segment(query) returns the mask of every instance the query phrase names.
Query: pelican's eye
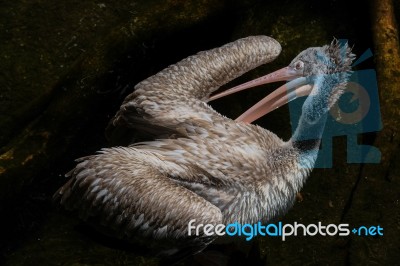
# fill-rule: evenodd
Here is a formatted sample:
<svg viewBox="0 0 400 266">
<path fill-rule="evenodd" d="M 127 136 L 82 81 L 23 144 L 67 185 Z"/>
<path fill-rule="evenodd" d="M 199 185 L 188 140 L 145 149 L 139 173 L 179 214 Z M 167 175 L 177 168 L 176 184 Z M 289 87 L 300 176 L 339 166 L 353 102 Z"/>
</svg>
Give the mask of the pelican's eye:
<svg viewBox="0 0 400 266">
<path fill-rule="evenodd" d="M 294 64 L 294 66 L 295 70 L 299 70 L 297 71 L 303 70 L 304 66 L 304 62 L 299 60 L 300 61 L 296 61 Z"/>
</svg>

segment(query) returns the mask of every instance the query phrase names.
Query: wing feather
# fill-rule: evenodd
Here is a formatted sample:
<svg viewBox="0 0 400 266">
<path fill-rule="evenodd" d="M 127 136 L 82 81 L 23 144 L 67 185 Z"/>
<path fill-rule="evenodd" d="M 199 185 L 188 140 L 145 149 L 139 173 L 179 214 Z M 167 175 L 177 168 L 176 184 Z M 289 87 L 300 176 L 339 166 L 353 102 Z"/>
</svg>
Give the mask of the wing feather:
<svg viewBox="0 0 400 266">
<path fill-rule="evenodd" d="M 206 103 L 210 94 L 226 83 L 256 67 L 274 60 L 280 54 L 281 46 L 277 41 L 267 36 L 252 36 L 240 39 L 217 48 L 200 52 L 166 68 L 136 85 L 134 92 L 127 96 L 114 118 L 110 121 L 107 132 L 109 136 L 120 128 L 137 128 L 137 125 L 144 130 L 155 127 L 162 126 L 169 128 L 176 129 L 178 125 L 196 121 L 211 123 L 226 119 L 217 112 Z M 140 126 L 144 120 L 145 127 Z"/>
<path fill-rule="evenodd" d="M 188 241 L 204 247 L 212 238 L 204 236 L 193 238 L 188 237 L 188 224 L 190 220 L 195 219 L 195 224 L 217 224 L 222 222 L 222 214 L 218 208 L 203 198 L 173 181 L 158 170 L 150 162 L 158 159 L 151 153 L 132 148 L 120 148 L 103 149 L 100 154 L 84 158 L 69 174 L 70 180 L 55 193 L 54 198 L 68 209 L 77 210 L 82 218 L 106 227 L 112 228 L 115 235 L 129 240 L 138 237 L 170 241 L 180 241 L 187 244 Z"/>
</svg>

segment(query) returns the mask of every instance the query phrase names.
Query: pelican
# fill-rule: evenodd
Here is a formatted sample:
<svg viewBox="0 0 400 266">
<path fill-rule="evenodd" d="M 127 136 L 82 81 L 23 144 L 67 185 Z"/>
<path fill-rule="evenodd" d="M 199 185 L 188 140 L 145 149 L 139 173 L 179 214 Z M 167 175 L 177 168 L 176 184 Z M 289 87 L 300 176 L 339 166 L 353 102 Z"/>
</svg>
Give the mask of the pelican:
<svg viewBox="0 0 400 266">
<path fill-rule="evenodd" d="M 167 256 L 184 256 L 201 251 L 216 238 L 202 233 L 198 236 L 188 235 L 188 223 L 194 219 L 196 224 L 217 224 L 265 222 L 285 213 L 294 204 L 295 196 L 302 187 L 313 167 L 329 109 L 343 92 L 350 74 L 354 56 L 347 44 L 339 44 L 335 39 L 330 45 L 308 48 L 295 57 L 288 66 L 270 74 L 221 93 L 211 96 L 220 86 L 252 69 L 275 59 L 281 51 L 281 47 L 277 41 L 267 36 L 251 36 L 208 51 L 201 52 L 170 66 L 136 85 L 134 92 L 128 96 L 111 122 L 110 127 L 138 127 L 154 136 L 155 140 L 131 144 L 127 147 L 117 147 L 102 149 L 98 154 L 78 159 L 76 167 L 67 174 L 70 180 L 55 193 L 54 199 L 66 208 L 78 211 L 80 217 L 108 233 L 130 241 L 143 243 Z M 274 81 L 290 81 L 265 98 L 234 121 L 216 112 L 207 102 L 249 88 Z M 299 96 L 307 96 L 297 129 L 291 138 L 285 141 L 266 129 L 249 123 Z"/>
</svg>

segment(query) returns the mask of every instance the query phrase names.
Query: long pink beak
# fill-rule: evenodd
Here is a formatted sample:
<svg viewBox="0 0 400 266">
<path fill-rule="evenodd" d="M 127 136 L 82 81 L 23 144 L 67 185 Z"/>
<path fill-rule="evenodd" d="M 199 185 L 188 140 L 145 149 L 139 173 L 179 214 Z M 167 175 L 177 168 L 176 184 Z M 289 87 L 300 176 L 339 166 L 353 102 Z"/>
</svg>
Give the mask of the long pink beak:
<svg viewBox="0 0 400 266">
<path fill-rule="evenodd" d="M 291 81 L 280 87 L 268 95 L 241 115 L 234 121 L 240 121 L 244 122 L 251 123 L 261 117 L 278 108 L 299 97 L 309 95 L 312 90 L 312 86 L 308 84 L 307 79 L 308 78 L 302 77 Z"/>
<path fill-rule="evenodd" d="M 293 79 L 299 77 L 296 72 L 289 67 L 285 67 L 269 74 L 253 80 L 247 82 L 232 88 L 215 95 L 211 96 L 208 101 L 212 101 L 229 95 L 246 89 L 258 86 L 265 84 L 281 81 L 285 81 Z"/>
<path fill-rule="evenodd" d="M 278 108 L 299 97 L 308 95 L 311 93 L 312 87 L 306 77 L 302 77 L 290 67 L 285 67 L 269 74 L 242 84 L 210 97 L 209 101 L 211 101 L 228 95 L 247 89 L 269 83 L 280 81 L 291 81 L 277 89 L 253 106 L 235 120 L 250 123 Z"/>
</svg>

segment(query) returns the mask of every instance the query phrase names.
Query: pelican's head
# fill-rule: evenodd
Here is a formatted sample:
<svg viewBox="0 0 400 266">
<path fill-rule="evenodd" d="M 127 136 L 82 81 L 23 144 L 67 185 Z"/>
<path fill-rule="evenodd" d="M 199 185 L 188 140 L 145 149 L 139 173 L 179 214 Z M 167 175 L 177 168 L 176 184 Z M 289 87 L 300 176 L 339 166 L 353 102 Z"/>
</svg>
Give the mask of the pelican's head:
<svg viewBox="0 0 400 266">
<path fill-rule="evenodd" d="M 288 71 L 291 71 L 296 78 L 287 84 L 284 88 L 289 94 L 287 102 L 299 96 L 309 95 L 304 106 L 311 105 L 318 106 L 319 112 L 316 108 L 312 108 L 315 117 L 322 111 L 328 111 L 342 94 L 346 86 L 349 77 L 352 72 L 351 65 L 355 57 L 347 43 L 341 44 L 335 38 L 331 44 L 320 47 L 315 47 L 309 48 L 303 51 L 291 61 L 288 67 Z"/>
<path fill-rule="evenodd" d="M 287 68 L 291 72 L 293 76 L 302 77 L 313 76 L 323 74 L 346 73 L 351 71 L 351 64 L 354 58 L 354 54 L 351 53 L 351 50 L 347 43 L 341 44 L 335 38 L 331 44 L 320 47 L 312 47 L 305 50 L 298 54 L 292 61 Z"/>
<path fill-rule="evenodd" d="M 316 96 L 327 101 L 325 106 L 327 110 L 334 104 L 343 92 L 351 72 L 351 64 L 354 59 L 354 55 L 347 43 L 340 43 L 338 40 L 334 39 L 331 44 L 320 47 L 312 47 L 305 50 L 298 54 L 287 67 L 285 67 L 267 75 L 245 83 L 211 98 L 211 100 L 245 89 L 268 83 L 279 81 L 289 81 L 286 84 L 280 87 L 237 118 L 236 121 L 242 121 L 250 123 L 277 108 L 300 96 L 309 96 L 308 103 L 312 100 L 316 103 Z"/>
</svg>

